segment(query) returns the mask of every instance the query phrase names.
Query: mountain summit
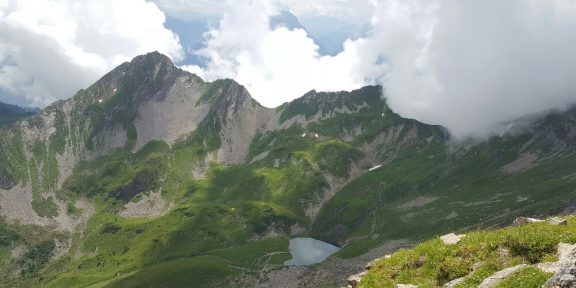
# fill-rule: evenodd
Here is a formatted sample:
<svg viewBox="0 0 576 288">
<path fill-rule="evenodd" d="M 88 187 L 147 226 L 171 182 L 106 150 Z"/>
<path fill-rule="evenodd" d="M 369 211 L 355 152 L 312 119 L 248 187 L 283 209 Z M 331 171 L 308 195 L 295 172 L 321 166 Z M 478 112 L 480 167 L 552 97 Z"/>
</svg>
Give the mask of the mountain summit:
<svg viewBox="0 0 576 288">
<path fill-rule="evenodd" d="M 343 285 L 343 276 L 360 272 L 367 261 L 423 238 L 450 231 L 505 224 L 517 216 L 560 212 L 576 199 L 573 187 L 575 179 L 576 110 L 551 114 L 535 121 L 533 127 L 481 143 L 452 143 L 445 128 L 399 117 L 387 105 L 380 86 L 370 86 L 348 92 L 312 92 L 272 110 L 257 103 L 243 86 L 230 79 L 207 82 L 174 66 L 170 59 L 158 53 L 150 53 L 123 64 L 71 98 L 55 103 L 35 115 L 0 129 L 0 255 L 6 260 L 0 264 L 2 286 L 84 287 L 94 285 L 116 287 L 139 287 L 143 286 L 198 287 L 315 287 Z M 283 267 L 289 258 L 289 237 L 308 236 L 341 246 L 340 252 L 314 267 Z"/>
</svg>

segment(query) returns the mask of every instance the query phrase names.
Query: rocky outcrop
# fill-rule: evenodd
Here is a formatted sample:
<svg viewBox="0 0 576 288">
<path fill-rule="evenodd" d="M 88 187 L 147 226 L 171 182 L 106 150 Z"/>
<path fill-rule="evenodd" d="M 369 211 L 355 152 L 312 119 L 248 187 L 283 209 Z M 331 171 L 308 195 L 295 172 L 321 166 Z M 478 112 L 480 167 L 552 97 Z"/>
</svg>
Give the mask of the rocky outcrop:
<svg viewBox="0 0 576 288">
<path fill-rule="evenodd" d="M 368 272 L 364 271 L 359 273 L 348 277 L 346 280 L 348 284 L 349 285 L 354 288 L 357 287 L 360 283 L 362 279 L 366 274 Z"/>
<path fill-rule="evenodd" d="M 519 226 L 528 224 L 533 223 L 538 223 L 546 221 L 544 220 L 535 218 L 525 217 L 517 217 L 513 222 L 513 226 Z M 567 225 L 567 220 L 563 218 L 557 217 L 552 217 L 547 220 L 548 224 L 553 225 Z"/>
<path fill-rule="evenodd" d="M 552 277 L 543 287 L 560 288 L 565 288 L 576 287 L 576 245 L 561 243 L 558 248 L 560 258 L 558 263 L 559 267 L 558 269 Z"/>
<path fill-rule="evenodd" d="M 515 226 L 519 226 L 527 224 L 534 223 L 543 222 L 544 220 L 534 218 L 526 217 L 518 217 L 513 221 L 513 225 Z"/>
<path fill-rule="evenodd" d="M 555 273 L 559 271 L 560 267 L 560 263 L 558 262 L 544 262 L 542 263 L 538 263 L 534 266 L 538 269 L 543 272 L 548 273 Z"/>
<path fill-rule="evenodd" d="M 525 264 L 522 264 L 512 267 L 499 271 L 485 279 L 482 282 L 478 287 L 481 288 L 490 288 L 494 287 L 498 284 L 503 280 L 509 276 L 524 268 L 528 267 L 529 266 Z"/>
<path fill-rule="evenodd" d="M 567 220 L 559 217 L 553 217 L 548 219 L 548 223 L 551 225 L 567 225 Z"/>
<path fill-rule="evenodd" d="M 440 240 L 446 245 L 451 245 L 456 244 L 461 241 L 464 236 L 465 235 L 457 235 L 453 233 L 449 233 L 451 234 L 447 234 L 440 237 Z"/>
<path fill-rule="evenodd" d="M 442 288 L 451 288 L 455 287 L 463 282 L 467 279 L 466 277 L 462 277 L 453 280 L 443 285 Z"/>
</svg>

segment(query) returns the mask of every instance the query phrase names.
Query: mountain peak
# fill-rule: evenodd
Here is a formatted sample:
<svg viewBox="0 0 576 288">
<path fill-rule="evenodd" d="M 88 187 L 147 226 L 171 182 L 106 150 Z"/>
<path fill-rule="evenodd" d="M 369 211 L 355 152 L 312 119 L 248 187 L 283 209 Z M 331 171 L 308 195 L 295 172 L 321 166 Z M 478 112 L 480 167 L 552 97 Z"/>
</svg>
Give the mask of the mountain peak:
<svg viewBox="0 0 576 288">
<path fill-rule="evenodd" d="M 129 62 L 135 64 L 140 63 L 165 63 L 169 64 L 174 65 L 172 61 L 168 56 L 157 51 L 153 51 L 148 53 L 137 56 Z"/>
<path fill-rule="evenodd" d="M 301 29 L 306 30 L 299 21 L 297 17 L 289 11 L 283 10 L 278 14 L 270 18 L 270 28 L 272 29 L 276 29 L 282 27 L 284 27 L 290 30 Z"/>
</svg>

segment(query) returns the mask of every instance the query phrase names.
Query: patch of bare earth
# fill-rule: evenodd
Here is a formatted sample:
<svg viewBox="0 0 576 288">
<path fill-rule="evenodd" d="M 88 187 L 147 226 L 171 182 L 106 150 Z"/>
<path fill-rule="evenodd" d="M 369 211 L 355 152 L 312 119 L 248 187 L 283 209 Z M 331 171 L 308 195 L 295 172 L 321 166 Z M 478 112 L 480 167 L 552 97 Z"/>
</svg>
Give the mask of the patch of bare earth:
<svg viewBox="0 0 576 288">
<path fill-rule="evenodd" d="M 531 168 L 535 166 L 535 162 L 538 160 L 538 156 L 536 154 L 532 153 L 524 153 L 516 160 L 512 162 L 501 167 L 501 171 L 506 174 L 514 174 L 522 172 Z"/>
<path fill-rule="evenodd" d="M 131 202 L 124 205 L 124 210 L 118 213 L 120 216 L 128 218 L 147 217 L 154 217 L 162 215 L 169 207 L 164 199 L 163 200 L 161 190 L 156 192 L 152 192 L 142 196 L 140 200 L 136 202 Z"/>
<path fill-rule="evenodd" d="M 24 188 L 18 185 L 9 190 L 0 190 L 0 216 L 3 216 L 8 222 L 23 225 L 35 225 L 43 227 L 51 227 L 56 230 L 63 231 L 74 231 L 79 224 L 85 223 L 92 214 L 94 209 L 91 203 L 85 200 L 80 200 L 76 202 L 76 207 L 82 210 L 81 216 L 72 216 L 67 214 L 67 204 L 57 199 L 53 193 L 48 193 L 43 196 L 53 196 L 57 205 L 58 211 L 58 215 L 52 218 L 40 217 L 34 210 L 32 206 L 32 193 L 29 188 Z"/>
<path fill-rule="evenodd" d="M 420 196 L 408 202 L 396 206 L 400 209 L 405 210 L 422 207 L 427 205 L 439 199 L 439 197 Z"/>
<path fill-rule="evenodd" d="M 23 225 L 33 225 L 44 226 L 55 225 L 51 219 L 39 217 L 32 207 L 32 192 L 29 190 L 18 185 L 9 190 L 0 190 L 0 215 L 6 218 L 9 222 L 16 223 Z"/>
<path fill-rule="evenodd" d="M 454 212 L 452 212 L 443 219 L 449 220 L 457 218 L 459 216 L 458 213 L 457 213 L 453 211 Z"/>
</svg>

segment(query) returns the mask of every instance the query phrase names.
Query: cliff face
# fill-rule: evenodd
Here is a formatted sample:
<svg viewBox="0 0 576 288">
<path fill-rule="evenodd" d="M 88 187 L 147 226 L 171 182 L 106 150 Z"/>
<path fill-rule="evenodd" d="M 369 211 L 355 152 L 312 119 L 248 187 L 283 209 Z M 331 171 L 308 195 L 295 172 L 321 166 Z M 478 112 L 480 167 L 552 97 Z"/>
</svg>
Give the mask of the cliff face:
<svg viewBox="0 0 576 288">
<path fill-rule="evenodd" d="M 210 269 L 211 281 L 238 281 L 248 274 L 262 276 L 262 282 L 282 264 L 287 251 L 286 236 L 308 235 L 341 245 L 346 258 L 330 263 L 321 283 L 310 282 L 299 286 L 339 284 L 337 267 L 348 265 L 346 274 L 359 268 L 351 258 L 366 259 L 380 248 L 475 225 L 499 225 L 520 214 L 543 214 L 564 208 L 566 202 L 576 201 L 574 157 L 576 138 L 576 109 L 535 119 L 527 128 L 480 143 L 451 143 L 446 129 L 398 116 L 385 104 L 380 87 L 371 86 L 348 92 L 311 92 L 275 109 L 267 109 L 252 99 L 244 87 L 230 79 L 207 82 L 174 66 L 168 57 L 152 52 L 117 67 L 94 84 L 70 98 L 53 104 L 34 116 L 0 129 L 0 232 L 11 237 L 0 238 L 0 255 L 14 255 L 0 267 L 0 273 L 24 273 L 24 281 L 45 281 L 54 286 L 65 286 L 73 280 L 88 285 L 111 280 L 115 275 L 133 272 L 127 281 L 140 281 L 154 274 L 157 282 L 172 281 L 152 272 L 182 260 L 186 269 Z M 70 261 L 63 268 L 57 265 L 64 256 Z M 69 274 L 58 274 L 59 269 L 68 269 Z M 302 275 L 315 274 L 303 268 Z"/>
</svg>

